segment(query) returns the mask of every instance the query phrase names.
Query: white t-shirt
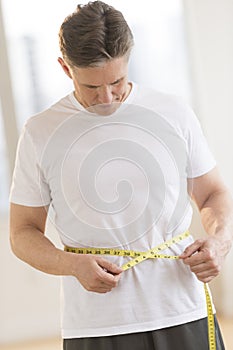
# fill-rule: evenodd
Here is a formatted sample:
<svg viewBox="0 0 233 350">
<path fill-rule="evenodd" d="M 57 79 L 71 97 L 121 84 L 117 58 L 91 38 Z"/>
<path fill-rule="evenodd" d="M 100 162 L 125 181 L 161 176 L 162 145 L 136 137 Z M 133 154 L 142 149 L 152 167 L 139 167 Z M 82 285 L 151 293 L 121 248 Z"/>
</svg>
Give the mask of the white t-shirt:
<svg viewBox="0 0 233 350">
<path fill-rule="evenodd" d="M 192 218 L 192 211 L 187 192 L 187 178 L 194 178 L 210 171 L 215 166 L 215 162 L 209 150 L 196 117 L 189 107 L 178 98 L 133 84 L 132 90 L 126 101 L 110 116 L 101 116 L 87 111 L 79 104 L 72 93 L 64 98 L 47 110 L 29 119 L 26 124 L 20 138 L 10 197 L 11 202 L 27 206 L 35 206 L 51 205 L 55 213 L 54 222 L 64 245 L 80 247 L 104 247 L 145 251 L 188 229 Z M 105 295 L 86 291 L 75 277 L 68 276 L 62 277 L 62 334 L 64 338 L 103 336 L 153 330 L 189 322 L 206 316 L 205 295 L 203 285 L 181 260 L 149 259 L 124 272 L 118 286 Z M 164 251 L 165 254 L 178 255 L 194 240 L 190 237 Z M 120 266 L 130 258 L 114 256 L 103 256 Z"/>
</svg>

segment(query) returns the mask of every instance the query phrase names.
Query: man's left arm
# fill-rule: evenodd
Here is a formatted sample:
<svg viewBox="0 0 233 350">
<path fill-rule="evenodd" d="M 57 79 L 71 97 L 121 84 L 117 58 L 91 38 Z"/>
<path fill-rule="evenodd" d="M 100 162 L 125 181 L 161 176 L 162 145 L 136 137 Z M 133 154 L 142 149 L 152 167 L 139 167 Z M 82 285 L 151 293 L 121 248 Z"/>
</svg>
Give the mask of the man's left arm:
<svg viewBox="0 0 233 350">
<path fill-rule="evenodd" d="M 217 169 L 215 168 L 208 173 L 199 177 L 188 180 L 189 192 L 191 197 L 198 206 L 201 216 L 202 223 L 207 234 L 208 234 L 205 238 L 197 239 L 194 243 L 187 247 L 181 256 L 185 264 L 189 265 L 192 272 L 196 274 L 197 278 L 203 282 L 208 283 L 219 274 L 225 258 L 231 248 L 233 240 L 233 202 L 230 194 L 226 187 L 223 183 Z"/>
</svg>

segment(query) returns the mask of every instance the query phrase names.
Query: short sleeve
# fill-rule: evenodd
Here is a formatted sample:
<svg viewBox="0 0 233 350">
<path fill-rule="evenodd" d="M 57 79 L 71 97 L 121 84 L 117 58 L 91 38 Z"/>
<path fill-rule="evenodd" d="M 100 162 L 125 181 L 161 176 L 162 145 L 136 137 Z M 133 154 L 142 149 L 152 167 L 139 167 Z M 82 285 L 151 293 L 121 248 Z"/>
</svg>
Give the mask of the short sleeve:
<svg viewBox="0 0 233 350">
<path fill-rule="evenodd" d="M 187 139 L 188 143 L 189 163 L 187 173 L 189 178 L 194 178 L 206 174 L 216 166 L 216 162 L 214 157 L 210 150 L 199 121 L 193 111 L 189 108 L 190 109 L 189 113 L 188 126 L 188 134 Z"/>
<path fill-rule="evenodd" d="M 14 170 L 9 199 L 12 203 L 28 206 L 43 206 L 48 205 L 51 201 L 50 192 L 49 187 L 45 180 L 42 172 L 39 165 L 38 158 L 36 152 L 36 148 L 25 126 L 19 140 L 16 155 L 15 167 Z"/>
</svg>

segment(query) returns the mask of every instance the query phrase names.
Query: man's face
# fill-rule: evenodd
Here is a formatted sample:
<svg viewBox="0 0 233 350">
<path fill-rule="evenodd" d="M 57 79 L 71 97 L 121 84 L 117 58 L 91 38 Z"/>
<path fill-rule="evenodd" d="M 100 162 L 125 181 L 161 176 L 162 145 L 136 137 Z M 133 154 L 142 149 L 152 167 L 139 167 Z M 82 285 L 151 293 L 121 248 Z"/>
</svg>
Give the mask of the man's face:
<svg viewBox="0 0 233 350">
<path fill-rule="evenodd" d="M 113 113 L 119 103 L 124 101 L 129 94 L 131 88 L 131 84 L 129 84 L 127 75 L 128 71 L 128 61 L 126 57 L 120 57 L 107 61 L 96 67 L 90 67 L 80 68 L 76 67 L 72 69 L 69 68 L 69 72 L 74 84 L 75 90 L 75 97 L 83 106 L 93 112 L 98 112 L 99 114 L 106 115 Z"/>
</svg>

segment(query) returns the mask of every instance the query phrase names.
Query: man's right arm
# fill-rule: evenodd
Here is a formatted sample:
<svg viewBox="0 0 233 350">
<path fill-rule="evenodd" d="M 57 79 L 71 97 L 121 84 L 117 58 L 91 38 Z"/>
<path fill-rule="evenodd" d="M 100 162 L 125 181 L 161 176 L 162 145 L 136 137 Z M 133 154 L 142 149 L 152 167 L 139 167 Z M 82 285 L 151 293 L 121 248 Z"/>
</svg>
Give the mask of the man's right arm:
<svg viewBox="0 0 233 350">
<path fill-rule="evenodd" d="M 106 293 L 117 285 L 122 270 L 114 264 L 100 257 L 85 255 L 80 255 L 66 252 L 56 248 L 52 242 L 44 235 L 47 216 L 47 207 L 29 207 L 11 203 L 10 210 L 10 239 L 12 250 L 17 257 L 37 269 L 49 274 L 64 276 L 72 276 L 76 277 L 86 290 L 102 293 Z"/>
</svg>

